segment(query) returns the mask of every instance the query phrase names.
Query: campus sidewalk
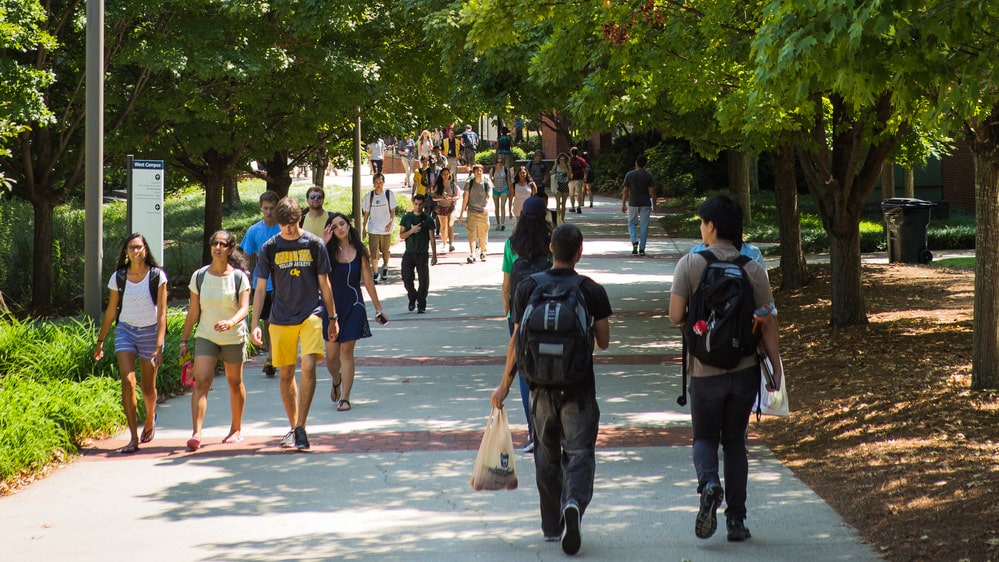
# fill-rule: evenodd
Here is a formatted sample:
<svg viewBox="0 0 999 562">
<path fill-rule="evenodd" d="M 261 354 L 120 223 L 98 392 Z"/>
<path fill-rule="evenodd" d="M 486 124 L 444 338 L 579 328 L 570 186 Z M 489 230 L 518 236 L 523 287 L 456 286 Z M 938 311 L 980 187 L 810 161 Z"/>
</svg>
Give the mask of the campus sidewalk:
<svg viewBox="0 0 999 562">
<path fill-rule="evenodd" d="M 553 560 L 565 558 L 558 544 L 543 542 L 531 455 L 516 453 L 520 487 L 516 491 L 474 492 L 469 487 L 470 472 L 489 408 L 489 395 L 500 379 L 508 332 L 500 297 L 503 240 L 512 231 L 491 231 L 486 263 L 464 264 L 467 245 L 463 226 L 457 226 L 456 250 L 432 269 L 427 314 L 410 313 L 398 273 L 400 246 L 394 247 L 390 283 L 377 288 L 390 324 L 372 324 L 373 337 L 357 342 L 358 365 L 350 412 L 337 412 L 329 398 L 330 378 L 322 364 L 308 428 L 312 447 L 307 453 L 282 450 L 277 444 L 288 429 L 275 378 L 264 377 L 259 356 L 246 365 L 247 406 L 241 444 L 221 445 L 229 424 L 228 391 L 220 378 L 210 394 L 202 450 L 190 454 L 184 448 L 191 429 L 190 395 L 170 399 L 159 406 L 156 439 L 129 457 L 114 453 L 126 436 L 94 444 L 81 458 L 0 502 L 0 539 L 6 560 L 262 560 L 411 560 L 462 561 Z M 566 217 L 584 231 L 584 257 L 578 269 L 607 287 L 613 308 L 610 349 L 596 354 L 598 398 L 602 412 L 594 499 L 583 520 L 580 558 L 594 560 L 880 560 L 878 554 L 824 502 L 780 464 L 757 439 L 750 443 L 749 542 L 728 543 L 723 524 L 714 538 L 699 541 L 692 532 L 698 501 L 690 448 L 689 410 L 676 405 L 680 392 L 679 333 L 666 319 L 668 289 L 676 259 L 697 241 L 650 237 L 647 258 L 632 257 L 619 201 L 597 197 L 596 206 Z M 515 387 L 506 403 L 517 448 L 524 443 L 524 413 Z"/>
</svg>

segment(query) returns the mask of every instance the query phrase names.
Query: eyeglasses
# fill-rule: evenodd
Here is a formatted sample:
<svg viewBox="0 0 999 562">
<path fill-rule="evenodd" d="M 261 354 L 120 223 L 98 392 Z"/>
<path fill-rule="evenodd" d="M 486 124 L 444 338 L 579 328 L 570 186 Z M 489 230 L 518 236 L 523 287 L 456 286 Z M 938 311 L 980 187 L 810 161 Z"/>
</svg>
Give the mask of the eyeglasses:
<svg viewBox="0 0 999 562">
<path fill-rule="evenodd" d="M 128 249 L 132 251 L 140 251 L 145 249 L 145 246 L 140 244 L 141 245 L 130 245 L 129 244 Z"/>
<path fill-rule="evenodd" d="M 324 199 L 324 196 L 319 194 L 312 194 L 307 197 L 311 200 L 320 200 Z"/>
<path fill-rule="evenodd" d="M 219 240 L 213 240 L 210 245 L 213 247 L 220 247 L 227 248 L 231 246 L 231 243 Z"/>
</svg>

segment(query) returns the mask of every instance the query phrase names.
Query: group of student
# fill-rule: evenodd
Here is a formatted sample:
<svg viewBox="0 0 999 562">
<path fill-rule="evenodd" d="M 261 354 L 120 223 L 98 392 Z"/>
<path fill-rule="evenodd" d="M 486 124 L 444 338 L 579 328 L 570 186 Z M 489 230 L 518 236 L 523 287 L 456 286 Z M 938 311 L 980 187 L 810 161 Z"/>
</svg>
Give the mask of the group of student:
<svg viewBox="0 0 999 562">
<path fill-rule="evenodd" d="M 342 213 L 322 211 L 323 189 L 311 188 L 307 194 L 310 212 L 304 215 L 298 201 L 266 190 L 259 198 L 262 219 L 248 229 L 239 247 L 232 232 L 220 230 L 210 236 L 211 262 L 193 273 L 189 281 L 190 301 L 178 351 L 180 356 L 193 355 L 192 434 L 186 445 L 191 452 L 201 448 L 203 420 L 217 361 L 222 360 L 230 393 L 231 425 L 223 443 L 241 442 L 241 423 L 245 401 L 243 374 L 247 340 L 258 346 L 266 346 L 265 374 L 279 374 L 281 399 L 291 428 L 280 443 L 283 448 L 309 449 L 306 423 L 316 387 L 316 363 L 325 357 L 332 380 L 331 399 L 340 411 L 349 411 L 354 377 L 354 346 L 358 340 L 371 336 L 362 284 L 373 303 L 376 323 L 387 323 L 374 283 L 373 262 L 361 236 Z M 110 294 L 93 354 L 96 361 L 102 359 L 105 338 L 116 321 L 114 349 L 122 380 L 122 398 L 131 440 L 118 452 L 128 454 L 154 439 L 156 428 L 156 373 L 162 361 L 166 330 L 167 274 L 156 261 L 143 234 L 133 233 L 125 239 L 109 284 Z M 402 236 L 416 251 L 422 234 L 424 253 L 433 229 L 423 230 L 418 205 L 403 218 Z M 136 395 L 137 365 L 141 368 L 140 387 L 146 412 L 145 424 L 139 432 Z M 425 310 L 426 287 L 420 295 L 412 291 L 410 311 L 419 301 L 421 313 Z M 294 377 L 300 349 L 302 377 L 300 386 Z M 376 234 L 371 247 L 381 250 L 381 241 Z M 253 304 L 249 327 L 246 322 L 250 309 L 251 293 Z M 385 180 L 378 173 L 375 185 Z"/>
<path fill-rule="evenodd" d="M 194 325 L 195 390 L 192 399 L 193 432 L 187 448 L 199 449 L 206 402 L 217 359 L 223 359 L 231 397 L 232 423 L 223 443 L 239 442 L 245 394 L 242 378 L 246 338 L 259 346 L 270 335 L 268 363 L 279 369 L 281 396 L 291 429 L 280 443 L 284 448 L 309 449 L 306 422 L 316 385 L 315 363 L 325 355 L 333 381 L 331 397 L 340 410 L 349 410 L 354 373 L 354 343 L 371 334 L 360 288 L 363 284 L 374 304 L 376 322 L 386 323 L 373 278 L 378 252 L 368 253 L 359 234 L 342 213 L 322 211 L 322 189 L 309 189 L 310 212 L 305 216 L 295 200 L 266 191 L 259 200 L 263 219 L 248 229 L 241 248 L 255 258 L 252 283 L 243 271 L 245 264 L 232 234 L 222 229 L 211 236 L 211 263 L 192 274 L 189 285 L 191 300 L 179 350 L 186 354 Z M 604 287 L 574 271 L 582 255 L 582 232 L 573 224 L 556 225 L 542 196 L 527 197 L 504 251 L 503 307 L 508 314 L 510 336 L 503 376 L 490 398 L 493 407 L 501 408 L 521 368 L 520 394 L 529 426 L 528 450 L 533 452 L 544 540 L 558 541 L 566 554 L 576 554 L 581 548 L 581 520 L 592 498 L 599 413 L 591 354 L 593 348 L 608 349 L 612 308 Z M 746 435 L 750 412 L 761 381 L 757 354 L 745 355 L 728 368 L 688 352 L 694 464 L 700 501 L 693 528 L 697 537 L 706 540 L 717 531 L 717 511 L 724 501 L 728 541 L 743 541 L 752 537 L 745 524 L 748 474 Z M 166 329 L 166 275 L 156 263 L 142 234 L 134 233 L 124 242 L 109 286 L 111 293 L 94 352 L 95 360 L 102 357 L 104 340 L 116 318 L 115 348 L 122 379 L 122 398 L 132 439 L 119 452 L 132 453 L 155 437 L 156 370 L 161 361 Z M 550 293 L 545 284 L 564 284 L 580 291 L 589 322 L 590 350 L 583 377 L 567 386 L 538 385 L 538 372 L 524 372 L 524 344 L 520 337 L 536 293 Z M 714 196 L 698 207 L 703 251 L 683 256 L 675 268 L 669 307 L 669 320 L 678 326 L 689 322 L 690 305 L 700 292 L 705 270 L 716 260 L 731 262 L 748 251 L 742 240 L 742 214 L 738 204 L 726 196 Z M 782 384 L 775 308 L 765 268 L 754 260 L 739 260 L 756 308 L 772 311 L 761 318 L 762 350 L 774 367 L 772 391 Z M 434 220 L 425 210 L 427 195 L 416 193 L 413 211 L 402 218 L 400 234 L 406 243 L 403 268 L 425 269 L 430 248 L 435 261 Z M 147 415 L 142 432 L 138 430 L 135 392 L 137 359 L 142 367 L 141 389 Z M 407 291 L 410 310 L 426 308 L 426 286 Z M 469 201 L 467 189 L 458 217 L 485 213 Z M 383 176 L 375 174 L 373 194 L 385 197 Z M 482 166 L 474 166 L 471 182 L 485 185 Z M 294 375 L 300 345 L 302 377 L 300 389 Z M 245 324 L 253 288 L 251 330 Z M 364 218 L 373 216 L 371 197 Z M 376 227 L 369 222 L 366 227 L 369 238 Z"/>
</svg>

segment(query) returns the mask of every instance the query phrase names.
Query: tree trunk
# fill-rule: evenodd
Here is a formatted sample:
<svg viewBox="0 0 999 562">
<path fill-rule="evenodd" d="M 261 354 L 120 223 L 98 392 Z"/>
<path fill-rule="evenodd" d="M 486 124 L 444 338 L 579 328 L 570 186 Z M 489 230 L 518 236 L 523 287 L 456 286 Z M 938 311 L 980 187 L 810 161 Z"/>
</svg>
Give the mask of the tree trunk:
<svg viewBox="0 0 999 562">
<path fill-rule="evenodd" d="M 749 182 L 749 171 L 750 167 L 748 154 L 744 151 L 728 150 L 729 187 L 742 208 L 744 225 L 751 225 L 751 205 Z"/>
<path fill-rule="evenodd" d="M 905 168 L 904 189 L 905 197 L 910 198 L 915 198 L 914 185 L 914 170 L 911 168 Z"/>
<path fill-rule="evenodd" d="M 264 161 L 267 172 L 266 180 L 268 189 L 277 193 L 282 198 L 288 195 L 292 181 L 291 173 L 293 166 L 289 164 L 289 151 L 285 150 L 281 150 L 274 153 L 271 157 Z"/>
<path fill-rule="evenodd" d="M 204 181 L 205 195 L 202 255 L 201 264 L 211 263 L 211 250 L 210 245 L 211 237 L 214 233 L 222 228 L 222 205 L 224 186 L 227 180 L 231 175 L 212 170 Z"/>
<path fill-rule="evenodd" d="M 223 188 L 223 206 L 230 208 L 238 206 L 241 202 L 238 187 L 238 176 L 234 174 L 225 177 Z"/>
<path fill-rule="evenodd" d="M 976 229 L 974 313 L 972 360 L 972 388 L 978 390 L 999 389 L 999 127 L 996 123 L 999 118 L 999 105 L 996 105 L 985 123 L 981 123 L 970 133 L 975 169 Z"/>
<path fill-rule="evenodd" d="M 757 153 L 751 153 L 749 160 L 749 187 L 750 193 L 756 193 L 760 191 L 759 166 L 759 159 L 760 155 Z"/>
<path fill-rule="evenodd" d="M 882 189 L 882 199 L 890 199 L 895 197 L 894 166 L 890 161 L 886 161 L 883 166 L 880 180 Z"/>
<path fill-rule="evenodd" d="M 776 203 L 780 244 L 781 290 L 791 290 L 801 288 L 811 281 L 812 277 L 808 270 L 801 242 L 801 234 L 798 207 L 794 149 L 792 144 L 786 144 L 773 154 L 773 168 L 775 181 Z"/>
<path fill-rule="evenodd" d="M 37 311 L 47 307 L 52 304 L 53 266 L 52 256 L 53 246 L 53 214 L 54 204 L 45 199 L 32 201 L 34 223 L 32 281 L 32 293 L 31 308 Z"/>
<path fill-rule="evenodd" d="M 829 239 L 831 275 L 831 322 L 833 326 L 863 325 L 868 323 L 862 289 L 859 222 L 864 204 L 876 186 L 888 154 L 894 149 L 905 128 L 887 131 L 892 113 L 891 92 L 882 95 L 873 106 L 860 113 L 839 96 L 833 95 L 827 97 L 831 110 L 829 116 L 819 103 L 808 132 L 811 137 L 798 147 L 799 162 Z M 865 143 L 864 138 L 879 138 L 872 144 Z"/>
</svg>

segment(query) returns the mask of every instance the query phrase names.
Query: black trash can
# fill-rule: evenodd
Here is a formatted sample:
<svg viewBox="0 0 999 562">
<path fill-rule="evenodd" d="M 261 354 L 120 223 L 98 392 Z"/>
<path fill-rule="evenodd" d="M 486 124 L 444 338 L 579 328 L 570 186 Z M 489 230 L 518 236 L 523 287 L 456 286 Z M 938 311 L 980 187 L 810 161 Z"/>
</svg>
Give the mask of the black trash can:
<svg viewBox="0 0 999 562">
<path fill-rule="evenodd" d="M 889 262 L 894 263 L 929 264 L 934 257 L 927 247 L 927 226 L 930 219 L 931 209 L 935 206 L 934 202 L 911 198 L 891 198 L 882 202 L 882 207 L 887 238 Z"/>
</svg>

